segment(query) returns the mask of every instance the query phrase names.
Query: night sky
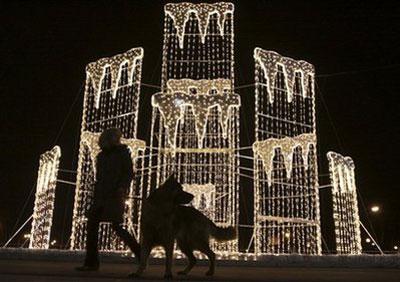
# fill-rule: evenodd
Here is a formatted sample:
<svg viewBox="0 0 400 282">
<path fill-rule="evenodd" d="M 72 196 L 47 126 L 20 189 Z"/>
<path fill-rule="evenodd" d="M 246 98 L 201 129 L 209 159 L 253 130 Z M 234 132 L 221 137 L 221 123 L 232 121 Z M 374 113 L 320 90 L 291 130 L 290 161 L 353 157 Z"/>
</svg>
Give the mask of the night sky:
<svg viewBox="0 0 400 282">
<path fill-rule="evenodd" d="M 400 132 L 398 126 L 400 119 L 400 4 L 396 1 L 253 1 L 235 1 L 235 40 L 236 86 L 254 83 L 254 68 L 253 51 L 255 47 L 276 51 L 283 55 L 308 61 L 315 65 L 317 74 L 317 113 L 320 185 L 329 184 L 326 151 L 333 150 L 352 157 L 356 165 L 356 182 L 361 198 L 359 202 L 361 217 L 368 228 L 373 229 L 384 249 L 391 250 L 395 244 L 400 245 L 400 223 L 399 150 Z M 15 229 L 16 222 L 19 217 L 18 226 L 32 213 L 34 196 L 24 205 L 36 181 L 39 155 L 57 144 L 62 148 L 61 169 L 76 170 L 85 74 L 85 64 L 103 57 L 111 56 L 139 46 L 145 49 L 142 82 L 156 85 L 160 83 L 164 1 L 65 1 L 12 1 L 0 5 L 0 85 L 1 101 L 0 224 L 0 240 L 1 246 Z M 63 246 L 69 234 L 74 191 L 72 186 L 60 184 L 57 188 L 54 236 Z M 254 88 L 249 87 L 238 91 L 242 98 L 241 119 L 241 146 L 250 146 L 254 140 Z M 150 98 L 157 90 L 147 87 L 141 89 L 138 138 L 149 141 L 150 129 Z M 243 179 L 241 189 L 241 224 L 252 223 L 252 188 L 250 182 Z M 329 208 L 326 200 L 327 189 L 322 194 L 323 223 L 329 226 Z M 366 210 L 373 204 L 381 204 L 382 212 L 368 217 Z M 60 172 L 59 178 L 73 181 L 73 173 Z M 325 240 L 332 240 L 327 232 Z"/>
</svg>

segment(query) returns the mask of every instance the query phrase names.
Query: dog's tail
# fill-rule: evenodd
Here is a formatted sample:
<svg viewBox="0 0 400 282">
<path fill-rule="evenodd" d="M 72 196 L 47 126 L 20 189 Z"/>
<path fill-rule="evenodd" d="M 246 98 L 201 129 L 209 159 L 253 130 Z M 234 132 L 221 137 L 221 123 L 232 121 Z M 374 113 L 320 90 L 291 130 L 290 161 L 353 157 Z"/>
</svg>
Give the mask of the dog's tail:
<svg viewBox="0 0 400 282">
<path fill-rule="evenodd" d="M 218 241 L 227 241 L 235 239 L 237 237 L 237 233 L 236 228 L 232 226 L 228 227 L 219 227 L 212 223 L 211 226 L 211 236 Z"/>
</svg>

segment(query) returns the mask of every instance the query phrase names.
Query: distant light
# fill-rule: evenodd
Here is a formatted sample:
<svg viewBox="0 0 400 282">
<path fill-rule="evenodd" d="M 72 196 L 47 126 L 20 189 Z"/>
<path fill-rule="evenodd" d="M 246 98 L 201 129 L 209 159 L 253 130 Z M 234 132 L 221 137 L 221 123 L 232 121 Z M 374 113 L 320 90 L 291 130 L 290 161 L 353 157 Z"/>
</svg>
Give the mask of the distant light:
<svg viewBox="0 0 400 282">
<path fill-rule="evenodd" d="M 371 242 L 370 238 L 366 238 L 365 242 L 366 240 L 366 243 L 370 243 Z"/>
<path fill-rule="evenodd" d="M 180 105 L 184 104 L 184 100 L 177 98 L 175 98 L 174 103 L 176 106 L 182 106 Z"/>
<path fill-rule="evenodd" d="M 57 242 L 58 241 L 54 240 L 50 243 L 52 247 L 53 246 L 57 243 Z"/>
<path fill-rule="evenodd" d="M 376 213 L 380 211 L 380 207 L 376 205 L 375 205 L 371 207 L 371 212 Z"/>
<path fill-rule="evenodd" d="M 290 237 L 290 233 L 286 232 L 285 235 L 286 238 L 289 238 Z"/>
<path fill-rule="evenodd" d="M 375 246 L 375 243 L 372 243 L 372 246 Z"/>
<path fill-rule="evenodd" d="M 394 250 L 398 250 L 398 246 L 394 246 Z"/>
<path fill-rule="evenodd" d="M 25 240 L 26 239 L 30 239 L 30 235 L 31 234 L 27 233 L 25 234 L 24 235 Z"/>
</svg>

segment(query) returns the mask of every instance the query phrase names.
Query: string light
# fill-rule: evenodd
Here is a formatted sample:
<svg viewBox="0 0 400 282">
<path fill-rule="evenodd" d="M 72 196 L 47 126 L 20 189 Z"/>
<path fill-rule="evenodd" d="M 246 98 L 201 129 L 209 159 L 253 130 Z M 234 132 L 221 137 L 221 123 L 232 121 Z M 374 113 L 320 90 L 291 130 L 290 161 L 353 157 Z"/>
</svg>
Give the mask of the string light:
<svg viewBox="0 0 400 282">
<path fill-rule="evenodd" d="M 253 145 L 254 157 L 254 176 L 255 184 L 254 203 L 254 238 L 256 255 L 297 253 L 302 254 L 321 254 L 321 233 L 320 228 L 318 182 L 316 152 L 315 101 L 314 86 L 314 66 L 304 61 L 299 61 L 282 56 L 275 52 L 257 48 L 254 50 L 256 103 L 255 108 L 255 129 L 256 141 Z"/>
<path fill-rule="evenodd" d="M 56 183 L 58 172 L 59 163 L 61 155 L 61 151 L 59 146 L 55 146 L 53 149 L 44 153 L 40 156 L 38 176 L 37 181 L 33 215 L 33 220 L 30 235 L 30 239 L 29 248 L 42 249 L 48 249 L 50 244 L 50 237 L 53 220 L 53 216 L 56 187 Z"/>
<path fill-rule="evenodd" d="M 125 207 L 123 224 L 138 240 L 140 232 L 140 217 L 144 178 L 144 158 L 145 142 L 136 138 L 141 75 L 143 54 L 143 48 L 133 48 L 121 54 L 101 59 L 87 65 L 86 70 L 86 81 L 79 153 L 78 159 L 77 182 L 74 205 L 71 240 L 71 249 L 84 249 L 87 231 L 87 219 L 86 215 L 92 204 L 95 179 L 96 158 L 99 152 L 98 139 L 101 132 L 105 129 L 112 127 L 120 128 L 123 136 L 121 142 L 127 145 L 130 150 L 134 166 L 135 179 L 131 184 Z M 113 231 L 109 222 L 101 222 L 99 230 L 99 249 L 109 251 L 126 250 L 126 247 Z"/>
<path fill-rule="evenodd" d="M 329 162 L 330 176 L 332 184 L 333 208 L 333 216 L 335 228 L 336 242 L 336 250 L 338 254 L 353 254 L 351 255 L 361 254 L 362 250 L 358 208 L 356 187 L 355 182 L 355 166 L 352 158 L 343 156 L 334 152 L 328 152 L 327 157 Z"/>
</svg>

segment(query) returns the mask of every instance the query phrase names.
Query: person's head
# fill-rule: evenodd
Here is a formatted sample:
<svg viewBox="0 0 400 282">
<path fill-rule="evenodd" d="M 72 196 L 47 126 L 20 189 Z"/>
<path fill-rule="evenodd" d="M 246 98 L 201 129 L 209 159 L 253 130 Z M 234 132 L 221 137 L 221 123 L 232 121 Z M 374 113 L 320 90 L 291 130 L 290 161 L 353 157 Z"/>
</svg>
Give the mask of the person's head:
<svg viewBox="0 0 400 282">
<path fill-rule="evenodd" d="M 100 147 L 102 150 L 105 149 L 110 148 L 114 146 L 120 145 L 120 141 L 122 136 L 120 129 L 116 128 L 109 128 L 105 130 L 104 130 L 100 136 L 99 139 L 98 143 Z"/>
</svg>

